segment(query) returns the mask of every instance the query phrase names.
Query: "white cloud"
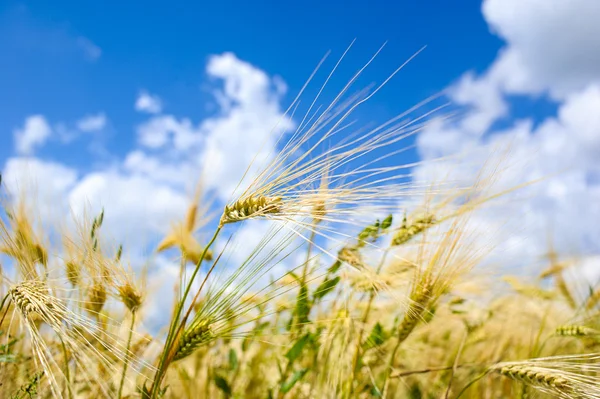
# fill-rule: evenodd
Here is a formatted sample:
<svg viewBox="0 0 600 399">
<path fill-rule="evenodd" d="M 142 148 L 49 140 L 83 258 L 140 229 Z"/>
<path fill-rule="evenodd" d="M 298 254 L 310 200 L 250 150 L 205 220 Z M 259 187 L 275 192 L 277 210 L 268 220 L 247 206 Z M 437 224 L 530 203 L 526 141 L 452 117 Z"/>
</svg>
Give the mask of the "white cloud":
<svg viewBox="0 0 600 399">
<path fill-rule="evenodd" d="M 100 113 L 92 115 L 87 115 L 79 120 L 78 120 L 76 124 L 78 129 L 83 132 L 96 132 L 104 129 L 107 123 L 107 119 L 105 113 Z"/>
<path fill-rule="evenodd" d="M 139 145 L 151 151 L 160 151 L 158 155 L 151 156 L 139 150 L 127 157 L 126 165 L 129 170 L 147 174 L 151 172 L 164 176 L 164 170 L 179 170 L 175 178 L 188 182 L 194 173 L 201 173 L 208 188 L 215 190 L 221 199 L 228 199 L 251 163 L 254 171 L 275 157 L 277 140 L 283 132 L 293 127 L 292 122 L 283 113 L 279 103 L 285 91 L 285 85 L 278 79 L 269 77 L 266 73 L 248 63 L 240 60 L 230 53 L 210 57 L 207 67 L 208 76 L 223 83 L 222 89 L 213 92 L 221 108 L 219 113 L 196 124 L 187 118 L 177 118 L 172 115 L 155 116 L 138 126 L 137 131 Z"/>
<path fill-rule="evenodd" d="M 70 191 L 68 196 L 71 207 L 76 215 L 98 214 L 103 206 L 106 210 L 103 230 L 108 234 L 110 239 L 123 244 L 128 248 L 140 249 L 144 244 L 157 239 L 169 229 L 171 222 L 182 218 L 189 201 L 185 195 L 164 184 L 156 182 L 148 178 L 124 174 L 116 170 L 107 170 L 88 174 Z"/>
<path fill-rule="evenodd" d="M 142 124 L 137 128 L 138 140 L 142 146 L 152 149 L 172 149 L 180 151 L 184 151 L 188 149 L 192 146 L 198 144 L 201 138 L 199 131 L 187 117 L 180 120 L 171 115 L 160 115 L 152 118 L 148 121 Z"/>
<path fill-rule="evenodd" d="M 77 171 L 59 163 L 43 161 L 36 158 L 16 157 L 7 160 L 2 171 L 3 182 L 13 195 L 23 195 L 26 202 L 32 209 L 36 209 L 39 217 L 51 224 L 62 223 L 65 215 L 68 211 L 68 205 L 65 201 L 65 195 L 75 185 L 78 175 Z"/>
<path fill-rule="evenodd" d="M 142 91 L 136 100 L 135 105 L 135 109 L 140 112 L 155 114 L 162 112 L 162 103 L 161 99 L 157 96 L 144 91 Z"/>
<path fill-rule="evenodd" d="M 294 126 L 291 120 L 285 116 L 280 107 L 280 101 L 286 87 L 277 79 L 272 79 L 262 71 L 237 58 L 231 52 L 210 58 L 206 71 L 210 77 L 222 79 L 224 84 L 219 96 L 224 111 L 221 115 L 204 121 L 201 127 L 205 140 L 200 159 L 201 170 L 211 170 L 206 176 L 207 184 L 217 190 L 222 199 L 228 199 L 251 163 L 253 167 L 246 179 L 252 179 L 252 173 L 273 159 L 276 153 L 277 140 L 283 133 Z"/>
<path fill-rule="evenodd" d="M 121 160 L 78 176 L 75 170 L 60 164 L 33 158 L 28 160 L 34 164 L 39 186 L 52 192 L 54 198 L 68 199 L 68 208 L 53 213 L 58 217 L 64 216 L 71 210 L 77 215 L 95 215 L 103 206 L 106 210 L 103 231 L 111 240 L 139 253 L 145 244 L 160 238 L 174 220 L 182 218 L 188 205 L 190 191 L 202 175 L 209 189 L 213 189 L 222 198 L 229 195 L 257 153 L 259 160 L 268 161 L 275 153 L 276 142 L 283 128 L 291 126 L 291 122 L 283 117 L 279 102 L 285 90 L 285 84 L 251 65 L 238 59 L 231 53 L 210 58 L 207 68 L 209 76 L 223 82 L 223 86 L 214 92 L 226 104 L 216 115 L 196 122 L 189 118 L 179 118 L 172 115 L 153 115 L 137 127 L 138 144 Z M 107 122 L 105 114 L 89 114 L 75 123 L 78 131 L 93 131 L 103 128 Z M 262 226 L 250 225 L 240 233 L 250 242 L 250 237 L 262 236 Z M 21 166 L 15 159 L 4 165 L 10 175 L 17 176 Z M 141 110 L 156 112 L 160 110 L 150 103 L 142 101 Z M 60 130 L 66 138 L 71 138 L 75 131 L 62 125 Z"/>
<path fill-rule="evenodd" d="M 14 130 L 15 149 L 17 153 L 27 155 L 33 153 L 36 148 L 42 146 L 52 134 L 52 129 L 43 115 L 33 115 L 26 118 L 23 128 Z"/>
<path fill-rule="evenodd" d="M 584 89 L 591 82 L 600 80 L 600 40 L 600 26 L 597 22 L 600 18 L 600 2 L 593 0 L 574 0 L 570 1 L 558 0 L 486 0 L 483 4 L 483 13 L 492 30 L 505 40 L 507 44 L 491 71 L 509 92 L 522 93 L 536 93 L 548 91 L 557 98 L 561 98 L 570 92 Z"/>
<path fill-rule="evenodd" d="M 145 176 L 155 181 L 163 182 L 181 187 L 190 188 L 198 178 L 199 172 L 195 165 L 184 159 L 176 159 L 168 160 L 164 157 L 150 155 L 141 150 L 134 150 L 127 155 L 123 163 L 124 170 L 136 175 Z"/>
<path fill-rule="evenodd" d="M 475 217 L 482 232 L 497 231 L 494 244 L 496 259 L 501 266 L 526 268 L 518 272 L 539 270 L 542 255 L 548 250 L 547 237 L 550 233 L 559 252 L 577 256 L 588 256 L 600 253 L 600 234 L 595 223 L 600 217 L 600 126 L 600 72 L 597 68 L 600 52 L 599 29 L 595 21 L 600 15 L 600 3 L 593 0 L 569 2 L 525 0 L 487 0 L 483 6 L 484 15 L 494 30 L 507 41 L 497 58 L 480 77 L 468 72 L 449 91 L 454 102 L 466 107 L 465 116 L 449 122 L 436 121 L 417 138 L 418 150 L 425 159 L 460 154 L 438 163 L 426 163 L 415 170 L 416 179 L 436 178 L 455 181 L 462 186 L 475 179 L 482 165 L 494 158 L 502 162 L 495 186 L 497 190 L 509 188 L 527 182 L 542 179 L 505 197 L 500 203 L 478 213 Z M 534 99 L 542 93 L 549 93 L 559 104 L 557 114 L 547 118 L 537 125 L 532 122 L 534 117 L 517 120 L 511 117 L 507 96 L 517 94 Z M 500 118 L 506 118 L 507 127 L 500 130 L 492 128 Z"/>
</svg>

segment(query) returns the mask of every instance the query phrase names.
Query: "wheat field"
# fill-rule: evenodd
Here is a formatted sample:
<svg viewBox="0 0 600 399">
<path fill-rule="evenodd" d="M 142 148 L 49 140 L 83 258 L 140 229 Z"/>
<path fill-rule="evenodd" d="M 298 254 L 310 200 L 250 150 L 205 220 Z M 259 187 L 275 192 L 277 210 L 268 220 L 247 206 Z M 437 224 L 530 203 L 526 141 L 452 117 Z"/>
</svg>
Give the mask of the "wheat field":
<svg viewBox="0 0 600 399">
<path fill-rule="evenodd" d="M 103 232 L 103 223 L 110 207 L 97 214 L 76 215 L 62 226 L 42 223 L 26 182 L 17 188 L 2 184 L 2 214 L 0 218 L 0 398 L 246 398 L 250 399 L 315 398 L 600 398 L 600 291 L 573 277 L 574 263 L 551 251 L 540 274 L 510 273 L 489 260 L 493 232 L 477 230 L 477 211 L 501 202 L 523 187 L 500 187 L 505 148 L 497 148 L 480 167 L 476 181 L 459 184 L 449 176 L 422 182 L 411 176 L 411 166 L 398 163 L 399 156 L 411 138 L 435 120 L 453 117 L 442 96 L 435 96 L 381 125 L 354 125 L 351 115 L 385 84 L 357 88 L 353 77 L 332 100 L 320 105 L 318 94 L 308 99 L 309 106 L 298 127 L 281 135 L 277 152 L 267 164 L 250 165 L 225 207 L 216 210 L 202 183 L 204 171 L 199 171 L 184 219 L 171 221 L 168 235 L 156 239 L 144 262 L 130 260 L 127 248 Z M 147 280 L 152 258 L 160 252 L 179 265 L 176 284 L 160 294 Z M 242 249 L 233 244 L 237 232 L 247 224 L 266 226 L 257 244 L 246 243 L 243 262 L 231 254 Z M 166 291 L 173 301 L 159 328 L 147 328 L 144 317 L 160 302 Z M 295 112 L 296 100 L 287 114 Z"/>
</svg>

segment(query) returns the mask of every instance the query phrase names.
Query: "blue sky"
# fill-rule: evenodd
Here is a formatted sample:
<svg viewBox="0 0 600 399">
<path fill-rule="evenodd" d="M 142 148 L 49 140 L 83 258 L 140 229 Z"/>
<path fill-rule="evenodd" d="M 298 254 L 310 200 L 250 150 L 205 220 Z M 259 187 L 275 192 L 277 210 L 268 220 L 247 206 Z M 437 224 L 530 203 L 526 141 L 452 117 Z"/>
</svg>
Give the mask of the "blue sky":
<svg viewBox="0 0 600 399">
<path fill-rule="evenodd" d="M 482 232 L 499 231 L 493 238 L 503 264 L 522 269 L 539 267 L 539 259 L 547 249 L 547 235 L 551 235 L 561 253 L 580 258 L 582 271 L 591 279 L 600 276 L 600 231 L 595 220 L 600 220 L 600 29 L 600 2 L 593 0 L 390 1 L 308 2 L 187 2 L 54 2 L 44 1 L 16 2 L 8 0 L 0 5 L 0 164 L 5 182 L 17 185 L 30 178 L 38 180 L 42 217 L 62 218 L 67 210 L 50 206 L 52 197 L 79 211 L 86 204 L 107 209 L 106 227 L 116 240 L 129 239 L 132 246 L 141 244 L 137 238 L 157 238 L 171 221 L 181 217 L 189 201 L 188 182 L 209 165 L 215 165 L 208 185 L 223 200 L 257 150 L 256 140 L 276 146 L 272 129 L 326 51 L 333 50 L 326 71 L 356 37 L 357 41 L 343 66 L 335 73 L 339 88 L 385 41 L 389 42 L 360 84 L 380 81 L 424 45 L 428 47 L 356 114 L 365 121 L 382 122 L 441 90 L 446 90 L 448 100 L 462 111 L 451 120 L 432 124 L 414 138 L 415 150 L 397 161 L 423 160 L 465 153 L 469 156 L 413 168 L 414 177 L 425 180 L 450 172 L 457 182 L 471 181 L 497 146 L 511 149 L 498 184 L 506 188 L 546 176 L 553 176 L 522 191 L 506 207 L 476 216 Z M 250 224 L 241 239 L 254 243 L 264 232 Z M 224 163 L 224 155 L 233 153 L 235 157 Z"/>
<path fill-rule="evenodd" d="M 109 129 L 103 141 L 112 154 L 122 154 L 133 144 L 133 127 L 141 120 L 131 105 L 141 89 L 159 94 L 169 112 L 199 118 L 206 114 L 205 104 L 211 100 L 203 88 L 206 83 L 204 71 L 208 56 L 229 51 L 270 74 L 281 76 L 289 87 L 288 98 L 297 92 L 321 57 L 330 49 L 338 56 L 354 38 L 358 39 L 345 72 L 350 73 L 385 41 L 390 43 L 378 59 L 370 76 L 380 78 L 391 71 L 422 46 L 427 45 L 427 49 L 368 106 L 381 117 L 389 117 L 448 85 L 467 69 L 483 70 L 493 59 L 501 43 L 489 30 L 482 18 L 477 1 L 463 1 L 459 7 L 444 1 L 402 2 L 347 2 L 342 8 L 335 3 L 303 2 L 295 7 L 292 3 L 268 2 L 190 3 L 167 6 L 158 2 L 60 2 L 20 2 L 6 1 L 0 9 L 0 51 L 4 56 L 0 85 L 0 130 L 8 139 L 27 115 L 41 113 L 51 121 L 72 122 L 86 114 L 103 111 L 110 120 Z M 81 41 L 97 47 L 99 55 L 90 55 Z M 10 146 L 0 148 L 0 159 L 9 157 Z M 68 152 L 74 163 L 86 161 Z"/>
</svg>

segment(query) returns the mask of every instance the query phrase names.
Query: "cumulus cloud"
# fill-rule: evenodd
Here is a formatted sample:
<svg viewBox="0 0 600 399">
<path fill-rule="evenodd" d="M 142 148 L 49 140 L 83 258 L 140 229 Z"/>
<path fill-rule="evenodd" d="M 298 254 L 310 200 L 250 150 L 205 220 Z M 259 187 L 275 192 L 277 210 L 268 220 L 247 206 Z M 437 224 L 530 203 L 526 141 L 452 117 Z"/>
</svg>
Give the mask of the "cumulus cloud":
<svg viewBox="0 0 600 399">
<path fill-rule="evenodd" d="M 600 218 L 600 142 L 600 71 L 597 67 L 600 52 L 597 19 L 600 15 L 600 3 L 593 0 L 578 0 L 574 2 L 524 0 L 486 0 L 483 5 L 483 13 L 492 30 L 506 41 L 494 62 L 479 77 L 469 71 L 449 89 L 450 97 L 455 103 L 465 107 L 464 117 L 451 121 L 438 121 L 430 125 L 417 139 L 419 153 L 425 159 L 453 155 L 444 162 L 426 163 L 415 170 L 416 179 L 438 178 L 452 180 L 463 185 L 475 180 L 481 167 L 495 157 L 501 169 L 495 184 L 498 189 L 505 189 L 536 180 L 542 179 L 507 196 L 502 204 L 481 212 L 475 216 L 482 231 L 496 230 L 495 251 L 499 264 L 535 271 L 548 247 L 549 233 L 560 253 L 588 257 L 600 252 L 600 235 L 594 221 Z M 534 124 L 534 118 L 515 119 L 511 114 L 509 98 L 517 94 L 533 101 L 545 95 L 558 102 L 558 112 Z M 503 118 L 506 126 L 497 130 L 494 123 Z M 590 278 L 590 267 L 586 265 L 586 276 Z M 598 278 L 600 274 L 597 270 L 593 278 Z"/>
<path fill-rule="evenodd" d="M 46 119 L 43 115 L 33 115 L 26 118 L 25 122 L 23 127 L 15 130 L 13 134 L 15 142 L 15 149 L 17 153 L 27 155 L 33 153 L 36 148 L 43 146 L 50 137 L 52 133 L 52 129 Z"/>
<path fill-rule="evenodd" d="M 162 112 L 162 102 L 160 98 L 145 91 L 142 91 L 138 96 L 135 103 L 135 108 L 137 111 L 152 114 L 157 114 Z"/>
<path fill-rule="evenodd" d="M 495 247 L 505 264 L 534 266 L 547 249 L 547 235 L 552 235 L 558 249 L 564 253 L 589 255 L 600 250 L 600 235 L 594 222 L 600 215 L 600 184 L 598 163 L 600 135 L 596 135 L 595 140 L 589 135 L 580 131 L 579 126 L 584 125 L 592 131 L 600 131 L 595 113 L 586 113 L 590 106 L 600 99 L 600 91 L 592 87 L 570 97 L 560 108 L 557 116 L 548 118 L 536 128 L 531 121 L 519 121 L 505 130 L 492 132 L 466 148 L 462 156 L 442 162 L 425 164 L 415 171 L 416 179 L 446 179 L 464 185 L 474 182 L 485 162 L 500 165 L 494 191 L 506 190 L 521 184 L 543 179 L 509 194 L 502 203 L 482 212 L 477 216 L 482 232 L 497 231 Z M 436 155 L 453 155 L 451 146 L 446 147 L 443 142 L 435 142 L 435 137 L 444 137 L 447 132 L 458 142 L 469 139 L 469 133 L 452 126 L 436 125 L 427 129 L 419 140 L 420 146 L 429 146 L 428 152 L 436 151 Z M 493 230 L 490 226 L 503 226 Z"/>
<path fill-rule="evenodd" d="M 239 59 L 232 52 L 210 57 L 206 70 L 208 77 L 223 84 L 221 89 L 214 89 L 213 93 L 220 106 L 219 113 L 194 124 L 189 118 L 177 118 L 172 115 L 159 115 L 151 118 L 137 127 L 138 142 L 141 148 L 150 151 L 161 150 L 160 154 L 152 155 L 139 150 L 127 157 L 127 168 L 143 173 L 158 172 L 156 165 L 160 164 L 167 170 L 179 169 L 180 173 L 175 178 L 189 179 L 185 172 L 201 173 L 208 188 L 214 190 L 222 200 L 228 199 L 246 172 L 249 165 L 253 165 L 252 172 L 269 162 L 275 156 L 277 139 L 286 131 L 293 127 L 291 120 L 284 115 L 280 105 L 281 98 L 285 92 L 285 85 L 278 79 L 269 77 L 265 72 Z M 252 173 L 248 173 L 247 178 L 252 178 Z"/>
<path fill-rule="evenodd" d="M 205 121 L 201 127 L 204 138 L 204 145 L 200 159 L 201 169 L 212 171 L 206 177 L 208 185 L 214 188 L 223 199 L 229 198 L 250 164 L 254 165 L 246 179 L 251 179 L 254 172 L 274 158 L 278 138 L 294 126 L 293 122 L 285 116 L 280 106 L 281 97 L 285 92 L 285 87 L 279 80 L 270 78 L 266 73 L 239 59 L 230 52 L 220 55 L 211 57 L 207 67 L 208 76 L 223 80 L 223 89 L 219 94 L 224 112 L 220 115 Z"/>
<path fill-rule="evenodd" d="M 44 199 L 56 199 L 74 185 L 77 180 L 77 171 L 73 169 L 56 162 L 43 161 L 36 158 L 31 158 L 18 157 L 8 159 L 3 169 L 3 179 L 7 185 L 17 192 L 33 189 Z"/>
<path fill-rule="evenodd" d="M 486 0 L 483 4 L 483 14 L 493 32 L 497 34 L 506 41 L 506 45 L 491 71 L 507 90 L 516 93 L 538 93 L 547 92 L 560 99 L 570 92 L 584 89 L 591 82 L 598 82 L 600 78 L 600 40 L 600 26 L 597 22 L 600 17 L 600 2 L 593 0 L 575 0 L 566 2 L 561 0 L 538 1 L 534 0 Z"/>
<path fill-rule="evenodd" d="M 76 184 L 78 176 L 77 171 L 57 162 L 43 161 L 33 157 L 14 157 L 7 160 L 2 171 L 3 182 L 13 195 L 22 196 L 29 207 L 37 211 L 37 215 L 48 224 L 60 225 L 68 211 L 68 205 L 65 201 L 65 195 Z"/>
<path fill-rule="evenodd" d="M 162 115 L 154 117 L 141 125 L 137 128 L 138 140 L 141 145 L 151 149 L 172 148 L 176 150 L 183 151 L 198 143 L 200 139 L 200 135 L 197 129 L 187 117 L 180 120 L 171 115 Z"/>
<path fill-rule="evenodd" d="M 83 132 L 95 132 L 100 131 L 104 129 L 107 123 L 107 119 L 105 113 L 97 113 L 99 114 L 88 115 L 84 116 L 84 117 L 77 121 L 76 125 L 79 130 Z"/>
<path fill-rule="evenodd" d="M 191 190 L 200 178 L 204 179 L 205 187 L 222 198 L 229 196 L 258 152 L 259 162 L 267 162 L 276 152 L 276 142 L 283 129 L 292 125 L 284 116 L 279 103 L 286 87 L 283 83 L 250 64 L 240 60 L 231 53 L 212 56 L 207 65 L 207 74 L 215 82 L 213 94 L 222 107 L 213 115 L 201 120 L 170 115 L 151 115 L 136 128 L 137 140 L 135 146 L 120 160 L 82 174 L 58 162 L 33 158 L 9 158 L 4 167 L 4 173 L 12 185 L 23 179 L 22 172 L 28 170 L 45 197 L 52 197 L 53 201 L 45 201 L 49 208 L 62 201 L 67 203 L 62 209 L 56 208 L 53 215 L 59 218 L 71 212 L 77 215 L 93 215 L 106 208 L 103 230 L 109 239 L 139 253 L 147 243 L 155 241 L 165 234 L 174 220 L 182 219 L 189 202 Z M 24 153 L 42 144 L 52 130 L 43 117 L 35 116 L 29 119 L 16 137 L 26 144 L 20 145 Z M 70 128 L 62 123 L 57 131 L 66 144 L 81 132 L 101 131 L 108 124 L 105 113 L 85 115 Z M 143 92 L 136 104 L 136 109 L 149 113 L 160 113 L 160 99 Z M 264 228 L 256 224 L 240 232 L 244 246 L 262 235 Z M 35 197 L 41 202 L 45 199 Z"/>
<path fill-rule="evenodd" d="M 135 129 L 137 142 L 122 159 L 85 173 L 79 172 L 58 162 L 33 158 L 12 157 L 3 168 L 9 186 L 18 186 L 23 180 L 24 171 L 29 170 L 40 195 L 29 197 L 43 204 L 42 218 L 47 221 L 60 221 L 71 213 L 78 216 L 96 215 L 104 208 L 103 237 L 115 245 L 124 244 L 125 258 L 132 261 L 132 267 L 139 267 L 152 249 L 146 245 L 154 243 L 166 233 L 172 222 L 183 218 L 190 201 L 192 189 L 201 177 L 205 188 L 222 202 L 227 200 L 251 163 L 257 168 L 272 160 L 276 153 L 278 137 L 295 125 L 283 113 L 280 103 L 286 89 L 284 82 L 229 53 L 210 57 L 205 71 L 214 84 L 212 93 L 219 106 L 217 112 L 203 119 L 162 114 L 160 98 L 143 92 L 134 104 L 137 111 L 152 114 Z M 229 267 L 219 271 L 225 279 L 263 240 L 263 256 L 267 255 L 280 241 L 293 239 L 281 231 L 274 234 L 270 223 L 246 223 L 238 229 L 223 258 Z M 173 286 L 179 271 L 178 264 L 162 256 L 153 258 L 153 268 L 150 273 L 150 289 L 167 299 L 153 306 L 147 315 L 151 327 L 157 328 L 162 324 L 170 306 Z M 103 113 L 85 115 L 70 128 L 63 124 L 57 130 L 60 137 L 71 139 L 81 132 L 99 131 L 107 125 L 107 119 Z M 272 273 L 279 275 L 295 264 L 289 260 L 278 262 L 271 260 L 275 268 L 269 273 L 258 278 L 257 284 L 264 284 Z M 47 139 L 29 139 L 28 149 L 40 145 Z M 34 120 L 22 130 L 39 128 Z M 224 247 L 224 241 L 217 243 L 216 250 Z"/>
<path fill-rule="evenodd" d="M 76 215 L 91 215 L 98 214 L 102 208 L 106 209 L 103 228 L 111 240 L 123 244 L 128 248 L 140 249 L 147 243 L 157 239 L 168 230 L 171 222 L 182 218 L 188 203 L 188 199 L 185 194 L 166 185 L 141 176 L 131 176 L 116 170 L 108 170 L 87 174 L 68 192 L 68 197 L 71 208 Z"/>
</svg>

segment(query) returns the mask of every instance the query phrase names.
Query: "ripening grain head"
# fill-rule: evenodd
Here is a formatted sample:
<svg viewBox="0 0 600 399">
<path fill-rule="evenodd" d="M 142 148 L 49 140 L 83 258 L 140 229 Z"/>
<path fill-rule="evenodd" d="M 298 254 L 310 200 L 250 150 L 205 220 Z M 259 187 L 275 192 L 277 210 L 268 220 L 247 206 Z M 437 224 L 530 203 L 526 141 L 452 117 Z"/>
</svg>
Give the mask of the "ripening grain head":
<svg viewBox="0 0 600 399">
<path fill-rule="evenodd" d="M 538 390 L 560 398 L 596 398 L 600 396 L 600 379 L 598 375 L 600 368 L 600 354 L 593 353 L 583 355 L 559 356 L 501 363 L 493 366 L 491 370 L 513 379 L 524 383 Z"/>
<path fill-rule="evenodd" d="M 102 331 L 96 322 L 73 310 L 68 306 L 66 301 L 57 295 L 62 290 L 41 280 L 25 280 L 10 286 L 9 295 L 13 305 L 17 324 L 24 328 L 30 341 L 36 364 L 44 373 L 46 377 L 43 381 L 54 396 L 61 398 L 65 396 L 64 385 L 69 383 L 65 369 L 64 359 L 54 353 L 55 339 L 63 346 L 63 354 L 68 353 L 78 370 L 80 379 L 84 384 L 95 389 L 104 397 L 110 397 L 111 389 L 107 380 L 102 374 L 101 370 L 119 370 L 119 364 L 127 357 L 127 352 L 117 338 L 106 331 Z M 49 327 L 52 334 L 45 330 L 45 326 Z M 136 369 L 141 365 L 135 360 Z"/>
<path fill-rule="evenodd" d="M 371 98 L 398 70 L 380 85 L 371 90 L 362 90 L 355 94 L 348 94 L 357 79 L 373 61 L 374 56 L 343 88 L 333 101 L 321 109 L 316 104 L 331 75 L 327 79 L 295 131 L 288 137 L 281 136 L 280 143 L 286 142 L 270 163 L 260 170 L 248 185 L 236 191 L 235 196 L 225 207 L 220 220 L 220 226 L 257 218 L 281 221 L 290 221 L 324 236 L 348 237 L 342 230 L 358 226 L 362 223 L 360 219 L 367 206 L 374 214 L 386 214 L 395 211 L 402 196 L 419 191 L 419 187 L 408 183 L 408 168 L 412 165 L 399 165 L 393 159 L 405 149 L 401 144 L 404 139 L 420 131 L 433 111 L 418 114 L 421 104 L 377 127 L 355 126 L 350 120 L 355 110 Z M 315 224 L 338 224 L 336 228 L 321 227 L 317 231 Z"/>
</svg>

